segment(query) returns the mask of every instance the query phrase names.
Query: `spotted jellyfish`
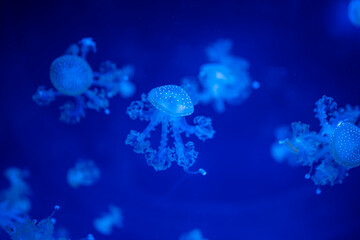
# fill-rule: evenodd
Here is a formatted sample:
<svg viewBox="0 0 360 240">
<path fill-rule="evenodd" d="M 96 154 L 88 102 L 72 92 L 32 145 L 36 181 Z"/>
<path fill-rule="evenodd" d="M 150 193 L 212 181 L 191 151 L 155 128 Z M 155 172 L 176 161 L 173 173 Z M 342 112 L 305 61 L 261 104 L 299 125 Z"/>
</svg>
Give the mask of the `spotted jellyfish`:
<svg viewBox="0 0 360 240">
<path fill-rule="evenodd" d="M 113 97 L 119 94 L 126 98 L 132 96 L 135 91 L 135 86 L 130 80 L 134 71 L 132 66 L 126 66 L 119 70 L 114 63 L 107 61 L 102 63 L 99 72 L 94 72 L 86 59 L 89 52 L 96 52 L 96 45 L 92 38 L 84 38 L 78 44 L 74 44 L 70 46 L 64 55 L 57 58 L 53 61 L 50 67 L 50 80 L 55 90 L 51 88 L 46 90 L 45 86 L 38 87 L 37 92 L 33 95 L 33 99 L 39 106 L 47 106 L 58 97 L 66 97 L 72 99 L 60 107 L 61 114 L 60 119 L 61 121 L 72 124 L 77 123 L 85 116 L 85 109 L 93 109 L 97 111 L 103 110 L 105 114 L 109 114 L 109 98 Z"/>
<path fill-rule="evenodd" d="M 292 128 L 292 132 L 288 131 L 277 143 L 277 148 L 282 148 L 281 151 L 286 151 L 289 153 L 281 155 L 289 161 L 294 162 L 294 157 L 297 164 L 309 167 L 310 171 L 304 175 L 306 179 L 312 179 L 317 188 L 316 193 L 321 194 L 320 186 L 328 185 L 341 184 L 345 178 L 349 175 L 349 170 L 360 165 L 360 128 L 355 124 L 359 122 L 360 114 L 359 106 L 352 107 L 348 105 L 344 108 L 338 108 L 336 102 L 330 97 L 324 96 L 316 102 L 316 107 L 314 111 L 320 123 L 320 132 L 310 131 L 310 126 L 300 122 L 294 122 L 291 124 Z"/>
<path fill-rule="evenodd" d="M 175 85 L 165 85 L 151 90 L 148 95 L 143 94 L 141 101 L 133 101 L 127 109 L 127 113 L 131 119 L 138 119 L 150 122 L 143 132 L 131 131 L 126 140 L 126 144 L 133 147 L 134 152 L 144 154 L 148 164 L 153 167 L 156 171 L 165 170 L 170 167 L 172 162 L 176 162 L 180 166 L 188 173 L 206 175 L 206 171 L 201 168 L 196 171 L 192 171 L 188 169 L 195 163 L 199 153 L 195 150 L 194 144 L 191 140 L 184 145 L 181 135 L 184 132 L 187 137 L 194 134 L 201 140 L 211 139 L 215 132 L 212 127 L 211 119 L 206 117 L 200 116 L 195 117 L 193 121 L 195 125 L 189 125 L 184 117 L 191 115 L 194 111 L 194 106 L 189 96 L 184 89 Z M 156 150 L 152 148 L 149 140 L 151 131 L 155 130 L 155 127 L 160 124 L 162 125 L 160 147 Z M 172 131 L 174 146 L 168 147 L 168 133 Z"/>
</svg>

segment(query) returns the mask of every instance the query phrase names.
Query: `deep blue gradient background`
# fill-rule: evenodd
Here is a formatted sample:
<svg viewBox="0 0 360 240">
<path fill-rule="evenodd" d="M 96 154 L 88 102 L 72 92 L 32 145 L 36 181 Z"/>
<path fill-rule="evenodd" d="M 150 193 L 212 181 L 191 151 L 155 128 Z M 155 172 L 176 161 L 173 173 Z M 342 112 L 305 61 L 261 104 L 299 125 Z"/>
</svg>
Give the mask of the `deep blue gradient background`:
<svg viewBox="0 0 360 240">
<path fill-rule="evenodd" d="M 274 140 L 274 129 L 278 126 L 296 121 L 308 122 L 313 130 L 318 130 L 318 121 L 313 117 L 314 102 L 324 94 L 334 97 L 340 106 L 360 104 L 359 90 L 360 68 L 360 29 L 352 26 L 347 17 L 347 1 L 280 0 L 276 1 L 105 1 L 2 1 L 0 8 L 0 105 L 0 170 L 13 166 L 28 168 L 31 174 L 29 180 L 32 190 L 32 217 L 40 219 L 48 216 L 56 203 L 63 208 L 56 215 L 57 227 L 66 227 L 72 239 L 78 239 L 92 231 L 96 239 L 163 240 L 177 239 L 181 233 L 199 227 L 208 239 L 331 240 L 360 239 L 360 168 L 353 169 L 343 184 L 324 188 L 322 195 L 315 195 L 315 185 L 303 178 L 308 169 L 302 167 L 296 168 L 275 162 L 270 155 L 270 146 Z M 263 85 L 240 106 L 228 106 L 224 114 L 215 114 L 211 106 L 197 106 L 191 119 L 197 115 L 211 116 L 216 133 L 214 139 L 204 142 L 193 139 L 200 154 L 195 166 L 205 168 L 209 174 L 205 177 L 186 174 L 180 167 L 173 165 L 168 171 L 156 172 L 147 165 L 143 157 L 124 144 L 126 136 L 131 129 L 142 130 L 145 126 L 144 122 L 130 120 L 125 111 L 131 100 L 139 99 L 141 94 L 161 85 L 178 83 L 182 77 L 197 74 L 200 65 L 206 62 L 204 47 L 220 38 L 233 38 L 234 44 L 233 53 L 248 60 L 251 65 L 250 75 Z M 78 125 L 67 125 L 58 121 L 60 100 L 48 107 L 39 107 L 30 98 L 40 84 L 51 87 L 48 74 L 50 63 L 72 43 L 90 35 L 96 41 L 99 52 L 89 55 L 89 62 L 95 70 L 103 60 L 112 60 L 119 65 L 134 63 L 137 92 L 131 99 L 112 98 L 110 116 L 89 110 L 85 119 Z M 95 186 L 74 190 L 66 183 L 66 173 L 78 158 L 92 158 L 101 169 L 102 178 Z M 120 206 L 124 212 L 124 227 L 114 231 L 111 237 L 99 236 L 92 226 L 93 219 L 108 208 L 109 203 Z M 5 189 L 7 182 L 1 176 L 0 187 Z M 0 239 L 8 238 L 1 232 Z"/>
</svg>

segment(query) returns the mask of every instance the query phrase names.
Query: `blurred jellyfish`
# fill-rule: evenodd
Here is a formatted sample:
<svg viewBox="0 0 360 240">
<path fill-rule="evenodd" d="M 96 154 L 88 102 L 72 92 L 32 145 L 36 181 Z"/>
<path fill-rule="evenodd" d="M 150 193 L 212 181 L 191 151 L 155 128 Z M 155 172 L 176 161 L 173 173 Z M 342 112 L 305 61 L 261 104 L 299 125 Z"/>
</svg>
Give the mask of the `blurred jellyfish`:
<svg viewBox="0 0 360 240">
<path fill-rule="evenodd" d="M 100 171 L 93 161 L 84 159 L 79 159 L 76 163 L 74 167 L 69 169 L 67 175 L 67 180 L 70 186 L 74 188 L 76 188 L 80 186 L 90 186 L 97 182 L 100 176 Z"/>
<path fill-rule="evenodd" d="M 360 0 L 351 0 L 348 6 L 348 15 L 351 22 L 354 26 L 359 27 L 360 27 Z"/>
<path fill-rule="evenodd" d="M 10 187 L 0 192 L 0 226 L 3 228 L 10 225 L 14 221 L 18 221 L 30 211 L 31 205 L 29 197 L 30 193 L 30 189 L 28 185 L 24 179 L 28 177 L 29 174 L 28 171 L 19 169 L 19 168 L 12 167 L 5 170 L 5 175 L 10 183 Z"/>
<path fill-rule="evenodd" d="M 216 111 L 220 113 L 225 111 L 225 103 L 229 104 L 238 105 L 248 98 L 253 89 L 258 89 L 260 86 L 259 82 L 252 81 L 248 73 L 249 63 L 244 59 L 231 55 L 230 51 L 234 42 L 228 39 L 221 39 L 210 45 L 206 50 L 210 63 L 203 64 L 200 68 L 200 72 L 198 76 L 199 80 L 199 85 L 195 79 L 186 79 L 182 81 L 182 86 L 186 91 L 191 92 L 197 91 L 197 94 L 190 94 L 196 97 L 199 102 L 203 104 L 213 104 Z"/>
<path fill-rule="evenodd" d="M 10 236 L 12 240 L 71 240 L 64 237 L 54 237 L 54 228 L 55 220 L 53 217 L 56 211 L 58 211 L 60 208 L 57 204 L 54 208 L 54 210 L 50 216 L 38 222 L 34 219 L 31 219 L 28 215 L 31 205 L 29 198 L 30 189 L 28 185 L 24 180 L 29 175 L 28 171 L 22 170 L 18 168 L 12 167 L 5 170 L 5 175 L 8 179 L 10 183 L 10 188 L 3 190 L 0 194 L 0 227 Z M 94 240 L 93 236 L 90 233 L 86 238 L 80 240 Z"/>
<path fill-rule="evenodd" d="M 205 238 L 204 238 L 200 230 L 199 229 L 195 229 L 189 232 L 185 233 L 184 233 L 180 236 L 179 240 L 209 240 Z"/>
<path fill-rule="evenodd" d="M 64 55 L 57 58 L 53 61 L 50 67 L 50 80 L 55 90 L 51 88 L 46 91 L 45 86 L 38 87 L 37 92 L 33 95 L 33 99 L 39 106 L 47 106 L 58 97 L 68 97 L 73 99 L 60 107 L 61 113 L 60 120 L 67 123 L 78 123 L 85 115 L 85 110 L 88 108 L 98 111 L 103 110 L 105 114 L 109 114 L 109 103 L 108 99 L 119 94 L 123 97 L 127 98 L 133 95 L 135 91 L 135 86 L 129 79 L 133 77 L 134 71 L 132 66 L 126 66 L 122 69 L 118 69 L 115 64 L 109 61 L 102 63 L 99 72 L 94 72 L 86 60 L 86 57 L 89 52 L 96 52 L 96 45 L 92 38 L 84 38 L 78 44 L 74 44 L 70 46 Z"/>
<path fill-rule="evenodd" d="M 29 217 L 25 216 L 21 219 L 17 221 L 12 222 L 12 224 L 6 227 L 6 232 L 8 233 L 12 240 L 71 240 L 65 237 L 54 237 L 54 226 L 56 222 L 53 217 L 56 211 L 57 211 L 61 208 L 57 205 L 56 205 L 51 215 L 48 217 L 38 222 L 37 220 L 31 219 Z M 88 234 L 86 238 L 80 240 L 95 240 L 92 234 Z"/>
<path fill-rule="evenodd" d="M 143 132 L 131 131 L 126 140 L 126 145 L 131 145 L 136 153 L 144 154 L 147 161 L 148 165 L 153 166 L 156 171 L 165 170 L 171 166 L 171 162 L 175 161 L 180 166 L 188 173 L 199 173 L 206 176 L 206 172 L 203 168 L 196 171 L 188 170 L 196 161 L 198 153 L 195 149 L 194 143 L 190 141 L 184 144 L 180 134 L 184 132 L 187 137 L 194 134 L 201 140 L 211 139 L 215 132 L 212 127 L 211 119 L 201 116 L 195 117 L 193 121 L 195 125 L 192 126 L 187 123 L 185 117 L 191 115 L 195 109 L 189 96 L 182 88 L 175 85 L 165 85 L 151 90 L 147 96 L 143 93 L 141 101 L 134 101 L 127 109 L 127 113 L 131 119 L 138 119 L 150 122 Z M 149 140 L 151 131 L 155 130 L 155 127 L 161 123 L 162 128 L 160 145 L 158 151 L 152 148 Z M 171 129 L 174 140 L 174 147 L 168 147 L 168 134 Z"/>
<path fill-rule="evenodd" d="M 111 235 L 112 232 L 114 227 L 120 228 L 123 227 L 123 216 L 122 211 L 119 207 L 111 205 L 110 204 L 109 209 L 110 211 L 107 213 L 103 213 L 102 216 L 94 220 L 94 226 L 97 231 L 105 235 Z"/>
<path fill-rule="evenodd" d="M 309 167 L 310 171 L 305 175 L 306 180 L 311 178 L 318 187 L 316 192 L 321 194 L 320 186 L 341 183 L 348 174 L 349 169 L 360 165 L 360 128 L 355 124 L 359 121 L 360 113 L 359 106 L 353 107 L 348 105 L 344 108 L 337 108 L 337 105 L 331 97 L 324 96 L 316 102 L 315 115 L 320 122 L 321 129 L 319 132 L 311 131 L 309 125 L 299 122 L 294 122 L 291 124 L 292 128 L 292 133 L 287 133 L 286 136 L 277 136 L 278 141 L 277 145 L 282 145 L 287 149 L 288 153 L 283 155 L 289 161 L 293 161 L 294 156 L 297 164 Z"/>
</svg>

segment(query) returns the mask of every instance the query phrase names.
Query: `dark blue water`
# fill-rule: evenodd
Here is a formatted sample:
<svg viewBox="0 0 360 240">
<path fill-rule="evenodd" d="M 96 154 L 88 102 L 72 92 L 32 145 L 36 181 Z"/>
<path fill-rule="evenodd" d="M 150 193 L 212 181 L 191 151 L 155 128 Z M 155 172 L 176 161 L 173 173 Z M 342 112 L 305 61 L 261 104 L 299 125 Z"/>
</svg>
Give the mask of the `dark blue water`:
<svg viewBox="0 0 360 240">
<path fill-rule="evenodd" d="M 347 1 L 298 1 L 294 0 L 262 1 L 183 1 L 4 1 L 0 3 L 0 100 L 1 104 L 0 127 L 0 172 L 12 165 L 29 169 L 32 202 L 31 217 L 40 219 L 48 216 L 56 203 L 62 207 L 56 215 L 56 227 L 66 227 L 72 239 L 78 239 L 90 232 L 98 239 L 127 239 L 131 240 L 176 239 L 184 232 L 199 228 L 208 239 L 292 239 L 327 240 L 360 239 L 360 168 L 352 169 L 343 184 L 323 188 L 323 193 L 316 196 L 313 183 L 304 179 L 307 168 L 295 168 L 275 162 L 270 155 L 270 145 L 275 141 L 274 128 L 295 121 L 308 122 L 313 130 L 320 130 L 313 111 L 315 101 L 325 94 L 334 98 L 340 106 L 360 104 L 360 28 L 353 27 L 347 17 Z M 146 123 L 132 120 L 124 113 L 129 103 L 155 87 L 168 84 L 178 84 L 182 77 L 197 74 L 201 64 L 207 61 L 204 47 L 220 38 L 231 38 L 234 43 L 233 53 L 249 60 L 251 77 L 261 83 L 261 88 L 254 92 L 241 106 L 228 106 L 223 114 L 216 114 L 211 106 L 197 105 L 194 113 L 211 117 L 216 131 L 214 139 L 203 142 L 193 138 L 200 155 L 194 167 L 206 168 L 208 176 L 189 175 L 176 165 L 165 171 L 157 172 L 147 165 L 143 157 L 124 144 L 126 136 L 131 129 L 142 130 Z M 89 111 L 80 124 L 68 125 L 59 121 L 58 105 L 39 107 L 30 99 L 40 84 L 50 87 L 49 67 L 54 58 L 61 55 L 68 45 L 84 37 L 93 37 L 97 44 L 98 53 L 89 55 L 89 64 L 98 67 L 101 61 L 111 60 L 120 65 L 131 63 L 135 66 L 136 94 L 131 99 L 113 98 L 110 103 L 111 115 Z M 74 189 L 66 183 L 66 173 L 78 158 L 92 158 L 102 172 L 101 180 L 93 186 Z M 115 230 L 109 238 L 98 234 L 92 224 L 94 218 L 107 209 L 109 204 L 119 205 L 123 210 L 125 227 Z M 4 189 L 7 183 L 2 176 L 0 184 Z M 2 232 L 0 238 L 9 239 Z"/>
</svg>

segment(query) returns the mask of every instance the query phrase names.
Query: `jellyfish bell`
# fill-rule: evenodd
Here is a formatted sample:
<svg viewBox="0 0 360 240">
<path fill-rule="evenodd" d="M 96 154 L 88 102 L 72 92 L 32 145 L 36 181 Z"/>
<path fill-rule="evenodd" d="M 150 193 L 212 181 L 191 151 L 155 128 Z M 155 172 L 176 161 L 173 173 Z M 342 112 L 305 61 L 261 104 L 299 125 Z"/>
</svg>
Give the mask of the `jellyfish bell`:
<svg viewBox="0 0 360 240">
<path fill-rule="evenodd" d="M 148 99 L 153 106 L 158 110 L 172 117 L 182 117 L 191 115 L 194 111 L 194 106 L 192 102 L 190 97 L 184 89 L 178 86 L 174 85 L 166 85 L 164 86 L 158 87 L 151 90 L 148 95 Z"/>
<path fill-rule="evenodd" d="M 65 55 L 55 59 L 52 63 L 50 69 L 50 79 L 53 85 L 60 93 L 71 96 L 76 96 L 81 94 L 85 92 L 91 86 L 93 79 L 93 73 L 91 68 L 87 62 L 82 58 L 77 56 L 69 55 Z"/>
<path fill-rule="evenodd" d="M 349 122 L 340 122 L 335 129 L 332 135 L 330 145 L 331 153 L 337 163 L 343 166 L 353 168 L 351 167 L 356 167 L 360 165 L 360 128 L 353 124 Z"/>
</svg>

